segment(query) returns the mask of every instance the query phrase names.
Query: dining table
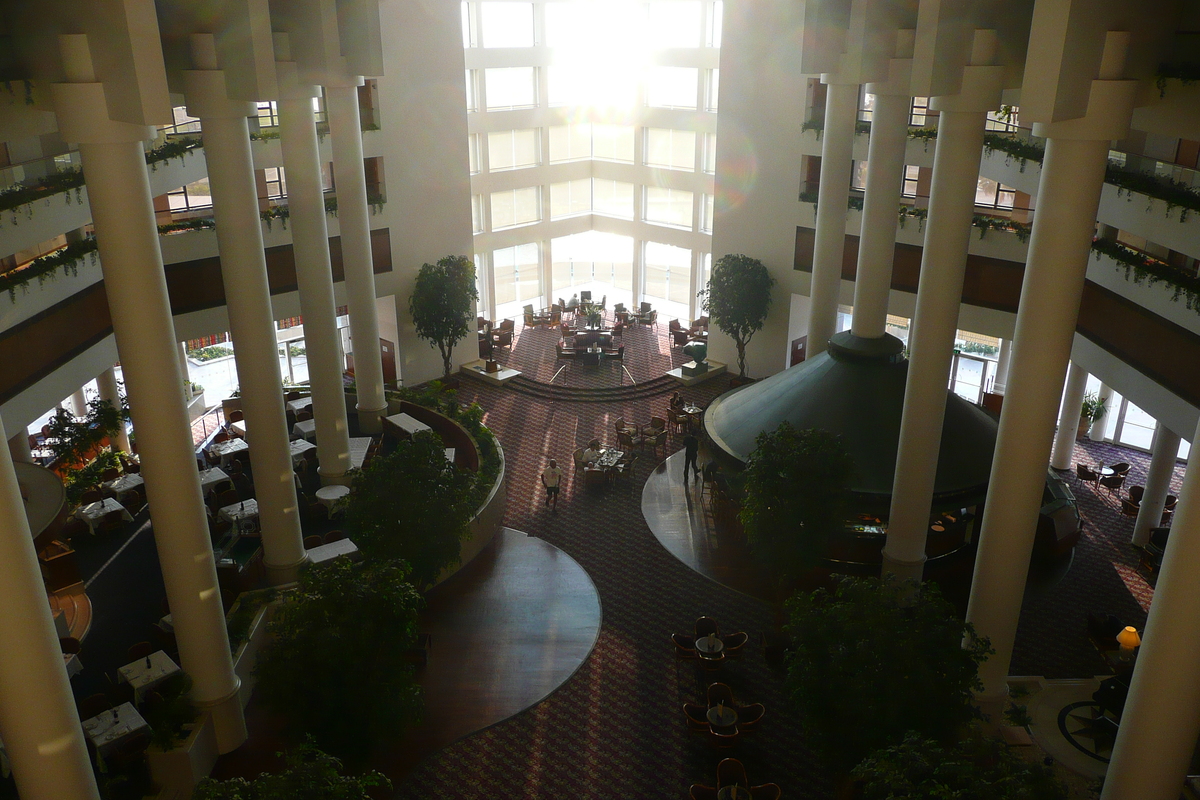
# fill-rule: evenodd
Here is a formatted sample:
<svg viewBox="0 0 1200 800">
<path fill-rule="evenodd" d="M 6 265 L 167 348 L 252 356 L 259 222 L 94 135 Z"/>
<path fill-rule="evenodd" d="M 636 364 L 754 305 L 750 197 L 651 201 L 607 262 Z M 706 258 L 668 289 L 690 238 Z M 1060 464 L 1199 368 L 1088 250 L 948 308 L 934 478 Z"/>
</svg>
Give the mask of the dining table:
<svg viewBox="0 0 1200 800">
<path fill-rule="evenodd" d="M 245 419 L 241 420 L 237 420 L 229 423 L 229 427 L 230 431 L 243 439 L 247 437 L 247 425 Z"/>
<path fill-rule="evenodd" d="M 353 557 L 358 551 L 357 545 L 349 538 L 345 538 L 318 546 L 307 550 L 308 559 L 310 563 L 323 563 L 344 556 Z"/>
<path fill-rule="evenodd" d="M 349 495 L 350 491 L 349 487 L 338 484 L 331 484 L 317 489 L 315 495 L 319 502 L 327 508 L 328 516 L 331 519 L 337 507 L 338 502 Z"/>
<path fill-rule="evenodd" d="M 120 743 L 143 731 L 149 731 L 149 725 L 132 703 L 126 702 L 110 710 L 105 711 L 83 722 L 82 726 L 85 734 L 95 747 L 99 754 L 104 755 L 115 750 Z"/>
<path fill-rule="evenodd" d="M 309 420 L 302 420 L 295 423 L 292 430 L 292 434 L 293 438 L 308 439 L 316 435 L 316 423 L 314 418 Z"/>
<path fill-rule="evenodd" d="M 372 442 L 372 437 L 351 437 L 349 440 L 349 454 L 351 467 L 361 469 L 363 465 L 368 451 Z"/>
<path fill-rule="evenodd" d="M 292 411 L 295 413 L 299 413 L 312 405 L 312 397 L 304 397 L 286 402 L 287 409 Z"/>
<path fill-rule="evenodd" d="M 730 784 L 719 789 L 717 794 L 718 800 L 753 800 L 753 796 L 749 789 L 736 784 Z"/>
<path fill-rule="evenodd" d="M 716 659 L 720 656 L 724 649 L 724 643 L 719 637 L 713 636 L 705 636 L 695 640 L 695 648 L 698 655 L 702 658 Z"/>
<path fill-rule="evenodd" d="M 738 719 L 738 715 L 736 709 L 728 705 L 718 705 L 709 708 L 706 715 L 709 723 L 714 727 L 723 728 L 731 727 L 737 723 Z"/>
<path fill-rule="evenodd" d="M 168 678 L 181 672 L 180 666 L 173 661 L 165 651 L 159 650 L 144 658 L 136 660 L 117 669 L 119 682 L 130 684 L 134 691 L 135 701 L 139 706 L 144 699 L 145 694 Z"/>
<path fill-rule="evenodd" d="M 244 520 L 254 520 L 259 516 L 259 512 L 257 500 L 253 498 L 237 503 L 233 503 L 218 510 L 218 518 L 240 527 L 240 523 Z"/>
<path fill-rule="evenodd" d="M 218 467 L 213 467 L 199 472 L 199 479 L 202 492 L 205 494 L 216 485 L 222 482 L 230 479 L 228 474 Z"/>
<path fill-rule="evenodd" d="M 407 412 L 402 412 L 397 414 L 386 417 L 385 421 L 397 428 L 402 432 L 410 436 L 420 432 L 433 430 L 430 426 L 418 420 Z"/>
<path fill-rule="evenodd" d="M 224 468 L 228 466 L 232 458 L 239 453 L 249 451 L 249 445 L 244 439 L 238 438 L 231 438 L 225 441 L 216 443 L 209 447 L 209 452 L 220 457 L 220 466 Z"/>
<path fill-rule="evenodd" d="M 95 534 L 95 527 L 105 515 L 113 511 L 120 511 L 123 520 L 127 522 L 133 522 L 133 516 L 119 501 L 112 497 L 108 497 L 98 501 L 82 506 L 75 512 L 75 517 L 83 521 L 88 527 L 90 532 Z"/>
<path fill-rule="evenodd" d="M 144 478 L 138 473 L 132 473 L 123 475 L 114 480 L 101 483 L 101 489 L 106 490 L 115 497 L 119 497 L 128 492 L 144 485 Z"/>
<path fill-rule="evenodd" d="M 623 451 L 612 448 L 607 448 L 602 450 L 599 457 L 594 463 L 596 467 L 603 469 L 614 469 L 624 455 Z"/>
<path fill-rule="evenodd" d="M 289 450 L 293 464 L 297 464 L 303 460 L 304 456 L 307 451 L 316 449 L 316 445 L 304 439 L 297 439 L 289 441 Z"/>
</svg>

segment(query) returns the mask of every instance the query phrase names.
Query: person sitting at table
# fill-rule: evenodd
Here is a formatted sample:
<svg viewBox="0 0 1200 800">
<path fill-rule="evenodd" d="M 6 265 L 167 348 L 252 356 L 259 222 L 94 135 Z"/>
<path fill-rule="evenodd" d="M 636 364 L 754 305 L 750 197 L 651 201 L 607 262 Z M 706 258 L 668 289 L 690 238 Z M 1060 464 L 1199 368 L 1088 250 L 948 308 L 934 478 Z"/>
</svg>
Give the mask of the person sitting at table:
<svg viewBox="0 0 1200 800">
<path fill-rule="evenodd" d="M 681 412 L 685 404 L 683 399 L 678 391 L 675 391 L 672 395 L 669 401 L 669 407 L 676 412 Z"/>
<path fill-rule="evenodd" d="M 598 439 L 593 439 L 589 444 L 587 449 L 584 450 L 582 454 L 583 461 L 588 464 L 592 464 L 600 458 L 600 443 Z"/>
</svg>

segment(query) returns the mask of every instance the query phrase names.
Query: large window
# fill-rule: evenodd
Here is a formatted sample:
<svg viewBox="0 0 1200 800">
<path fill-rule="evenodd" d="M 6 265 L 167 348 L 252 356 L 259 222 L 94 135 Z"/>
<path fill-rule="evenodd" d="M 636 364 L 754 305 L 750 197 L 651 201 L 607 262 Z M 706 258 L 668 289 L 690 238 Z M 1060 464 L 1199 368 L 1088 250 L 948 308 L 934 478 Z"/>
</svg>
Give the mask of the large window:
<svg viewBox="0 0 1200 800">
<path fill-rule="evenodd" d="M 287 196 L 286 180 L 283 167 L 268 167 L 263 170 L 266 189 L 266 197 L 270 199 L 279 199 Z"/>
<path fill-rule="evenodd" d="M 993 180 L 981 176 L 978 178 L 975 206 L 1010 210 L 1014 208 L 1015 194 L 1015 189 L 998 183 Z"/>
<path fill-rule="evenodd" d="M 712 133 L 705 133 L 704 138 L 703 171 L 709 174 L 715 174 L 717 148 L 716 143 L 716 134 Z"/>
<path fill-rule="evenodd" d="M 570 181 L 551 184 L 551 219 L 558 219 L 592 212 L 592 207 L 592 180 L 585 178 Z"/>
<path fill-rule="evenodd" d="M 593 179 L 593 209 L 595 213 L 623 219 L 632 220 L 634 215 L 634 184 L 605 179 Z"/>
<path fill-rule="evenodd" d="M 691 171 L 695 170 L 695 148 L 696 134 L 692 131 L 655 128 L 646 128 L 645 165 Z"/>
<path fill-rule="evenodd" d="M 646 242 L 644 248 L 645 286 L 643 294 L 661 306 L 660 314 L 686 320 L 690 314 L 692 250 L 655 242 Z"/>
<path fill-rule="evenodd" d="M 551 241 L 552 269 L 552 297 L 566 299 L 583 290 L 591 290 L 595 299 L 606 297 L 609 307 L 618 302 L 629 304 L 632 300 L 633 264 L 634 241 L 631 237 L 594 231 L 589 231 L 578 234 L 556 238 Z"/>
<path fill-rule="evenodd" d="M 182 212 L 191 210 L 212 208 L 211 190 L 209 186 L 209 179 L 205 177 L 195 182 L 188 184 L 181 188 L 167 193 L 169 206 L 172 212 Z"/>
<path fill-rule="evenodd" d="M 482 15 L 482 42 L 484 48 L 513 48 L 532 47 L 534 43 L 533 5 L 529 3 L 505 2 L 485 2 L 480 4 Z"/>
<path fill-rule="evenodd" d="M 929 97 L 919 96 L 914 96 L 912 102 L 910 112 L 909 124 L 915 126 L 926 126 L 929 112 L 928 104 L 929 102 Z"/>
<path fill-rule="evenodd" d="M 702 197 L 702 203 L 701 230 L 706 233 L 712 233 L 714 216 L 714 195 L 705 193 Z"/>
<path fill-rule="evenodd" d="M 485 82 L 486 106 L 488 111 L 533 107 L 537 104 L 536 72 L 534 67 L 506 67 L 502 68 L 489 68 L 484 70 Z"/>
<path fill-rule="evenodd" d="M 654 187 L 646 187 L 644 219 L 648 222 L 691 229 L 692 225 L 693 203 L 693 195 L 691 191 Z"/>
<path fill-rule="evenodd" d="M 707 71 L 706 94 L 705 110 L 711 112 L 718 112 L 719 86 L 719 69 L 712 69 Z"/>
<path fill-rule="evenodd" d="M 592 126 L 593 144 L 593 158 L 597 159 L 630 163 L 634 163 L 634 128 L 630 125 L 602 124 L 598 123 Z"/>
<path fill-rule="evenodd" d="M 702 6 L 698 0 L 653 0 L 649 3 L 647 19 L 647 37 L 652 46 L 664 48 L 692 48 L 699 47 L 701 43 L 702 19 Z"/>
<path fill-rule="evenodd" d="M 699 73 L 697 68 L 681 67 L 651 67 L 647 72 L 647 104 L 654 107 L 693 109 L 697 108 L 698 77 Z"/>
<path fill-rule="evenodd" d="M 492 255 L 497 315 L 501 318 L 518 315 L 521 305 L 540 298 L 539 261 L 539 247 L 537 243 L 529 243 L 506 248 L 494 250 Z"/>
<path fill-rule="evenodd" d="M 592 125 L 588 123 L 572 123 L 565 125 L 549 127 L 549 159 L 551 164 L 580 160 L 590 159 L 592 155 Z"/>
<path fill-rule="evenodd" d="M 539 162 L 540 149 L 537 128 L 494 132 L 488 134 L 489 171 L 509 170 L 536 166 Z"/>
<path fill-rule="evenodd" d="M 527 187 L 518 189 L 500 191 L 491 193 L 491 215 L 492 231 L 538 222 L 541 217 L 539 205 L 540 187 Z"/>
</svg>

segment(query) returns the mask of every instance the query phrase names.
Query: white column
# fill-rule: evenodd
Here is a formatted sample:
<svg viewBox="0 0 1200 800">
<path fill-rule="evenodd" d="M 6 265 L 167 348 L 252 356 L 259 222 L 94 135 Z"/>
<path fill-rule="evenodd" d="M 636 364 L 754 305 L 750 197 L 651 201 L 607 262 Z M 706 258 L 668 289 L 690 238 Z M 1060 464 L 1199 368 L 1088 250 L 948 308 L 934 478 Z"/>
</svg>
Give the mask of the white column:
<svg viewBox="0 0 1200 800">
<path fill-rule="evenodd" d="M 822 151 L 810 292 L 811 302 L 807 357 L 811 358 L 826 350 L 828 340 L 836 330 L 837 308 L 839 299 L 846 229 L 847 209 L 859 91 L 859 84 L 832 83 L 826 74 L 821 80 L 828 83 L 822 144 Z"/>
<path fill-rule="evenodd" d="M 963 90 L 959 96 L 934 98 L 932 105 L 940 110 L 937 140 L 916 307 L 908 343 L 910 354 L 889 521 L 883 557 L 883 571 L 902 579 L 921 579 L 943 427 L 968 250 L 987 110 L 999 104 L 1000 67 L 970 66 L 964 69 Z"/>
<path fill-rule="evenodd" d="M 287 181 L 294 257 L 306 340 L 309 381 L 312 392 L 320 475 L 325 483 L 343 482 L 350 465 L 347 419 L 330 259 L 320 172 L 318 144 L 311 100 L 317 96 L 316 86 L 298 84 L 295 63 L 281 61 L 276 63 L 281 95 L 278 101 L 282 152 Z"/>
<path fill-rule="evenodd" d="M 992 390 L 993 394 L 1005 395 L 1010 368 L 1012 349 L 1012 343 L 1010 339 L 1000 339 L 998 359 Z"/>
<path fill-rule="evenodd" d="M 878 339 L 885 334 L 898 216 L 897 212 L 903 189 L 910 95 L 880 92 L 875 84 L 868 84 L 867 91 L 876 95 L 870 136 L 865 194 L 860 237 L 851 332 L 857 336 Z"/>
<path fill-rule="evenodd" d="M 110 367 L 96 377 L 100 399 L 109 402 L 116 409 L 120 410 L 122 405 L 114 368 Z M 132 451 L 125 420 L 121 419 L 118 423 L 117 432 L 112 438 L 112 443 L 115 449 L 128 453 Z"/>
<path fill-rule="evenodd" d="M 14 462 L 28 463 L 34 463 L 29 442 L 28 428 L 22 428 L 20 432 L 8 438 L 8 447 L 11 457 Z"/>
<path fill-rule="evenodd" d="M 0 640 L 4 643 L 0 650 L 0 733 L 20 798 L 27 800 L 98 800 L 98 794 L 44 586 L 12 460 L 0 452 L 0 552 Z M 5 434 L 0 420 L 0 438 Z"/>
<path fill-rule="evenodd" d="M 70 402 L 72 414 L 76 417 L 85 417 L 88 412 L 88 405 L 83 387 L 81 387 L 70 395 Z"/>
<path fill-rule="evenodd" d="M 179 387 L 178 353 L 142 143 L 147 127 L 107 121 L 104 83 L 95 83 L 85 35 L 61 35 L 67 76 L 77 82 L 51 85 L 61 133 L 65 141 L 78 142 L 101 258 L 114 331 L 137 433 L 147 498 L 154 511 L 153 529 L 184 670 L 193 678 L 193 702 L 211 711 L 220 752 L 230 752 L 247 738 L 238 692 L 240 681 L 234 672 L 187 413 Z"/>
<path fill-rule="evenodd" d="M 326 85 L 325 92 L 334 159 L 333 166 L 337 197 L 341 247 L 354 356 L 354 365 L 359 425 L 364 432 L 377 433 L 382 430 L 380 418 L 386 416 L 387 404 L 385 397 L 376 302 L 376 295 L 357 87 L 363 82 L 360 77 L 341 85 Z"/>
<path fill-rule="evenodd" d="M 1059 415 L 1057 430 L 1054 438 L 1050 466 L 1058 471 L 1071 469 L 1073 456 L 1080 420 L 1088 373 L 1076 364 L 1071 363 L 1067 372 L 1061 408 Z"/>
<path fill-rule="evenodd" d="M 1098 398 L 1103 404 L 1105 408 L 1105 413 L 1091 425 L 1088 431 L 1089 438 L 1093 441 L 1105 441 L 1105 433 L 1107 426 L 1109 413 L 1113 410 L 1109 405 L 1112 398 L 1112 389 L 1106 384 L 1102 382 L 1098 392 Z"/>
<path fill-rule="evenodd" d="M 1200 466 L 1192 464 L 1187 471 L 1151 607 L 1103 789 L 1102 800 L 1177 800 L 1200 732 L 1200 636 L 1200 581 L 1196 580 L 1195 567 L 1200 561 Z"/>
<path fill-rule="evenodd" d="M 979 670 L 985 687 L 980 700 L 994 708 L 1007 694 L 1006 682 L 1041 500 L 1061 386 L 1070 355 L 1108 152 L 1110 135 L 1103 140 L 1048 138 L 1016 325 L 1011 374 L 999 426 L 988 493 L 991 500 L 984 511 L 967 618 L 981 635 L 988 637 L 996 651 Z"/>
<path fill-rule="evenodd" d="M 190 366 L 187 357 L 187 351 L 186 342 L 179 342 L 180 363 L 180 373 L 185 401 L 190 402 L 193 398 L 193 394 L 191 389 L 190 372 Z"/>
<path fill-rule="evenodd" d="M 1156 427 L 1152 444 L 1152 455 L 1145 480 L 1145 484 L 1138 514 L 1135 521 L 1132 544 L 1143 547 L 1149 542 L 1150 529 L 1161 526 L 1161 520 L 1174 471 L 1180 444 L 1180 436 L 1169 429 L 1159 422 Z"/>
<path fill-rule="evenodd" d="M 256 111 L 253 103 L 227 99 L 225 70 L 208 68 L 183 71 L 189 114 L 201 120 L 226 301 L 247 432 L 251 442 L 250 455 L 264 551 L 264 564 L 272 584 L 295 581 L 299 567 L 307 558 L 301 530 L 280 371 L 247 120 Z M 215 45 L 210 35 L 194 35 L 193 58 L 197 66 L 216 67 Z"/>
</svg>

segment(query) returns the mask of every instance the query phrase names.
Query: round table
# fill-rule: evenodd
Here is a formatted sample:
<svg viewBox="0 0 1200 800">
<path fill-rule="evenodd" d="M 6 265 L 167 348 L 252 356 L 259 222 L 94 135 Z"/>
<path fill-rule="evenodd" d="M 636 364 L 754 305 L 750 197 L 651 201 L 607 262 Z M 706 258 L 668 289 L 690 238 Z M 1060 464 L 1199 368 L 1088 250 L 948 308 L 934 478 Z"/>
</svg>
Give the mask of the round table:
<svg viewBox="0 0 1200 800">
<path fill-rule="evenodd" d="M 730 785 L 721 788 L 718 792 L 718 800 L 752 800 L 752 794 L 747 788 L 736 785 Z"/>
<path fill-rule="evenodd" d="M 710 640 L 708 636 L 699 638 L 695 642 L 696 652 L 703 658 L 715 658 L 721 654 L 724 648 L 724 642 L 718 637 L 713 637 L 710 645 Z"/>
<path fill-rule="evenodd" d="M 350 492 L 349 488 L 343 485 L 335 484 L 320 487 L 316 492 L 316 496 L 319 502 L 326 506 L 329 511 L 329 517 L 332 518 L 334 507 L 339 500 L 347 496 Z"/>
<path fill-rule="evenodd" d="M 736 724 L 738 717 L 736 710 L 730 706 L 714 706 L 709 708 L 706 715 L 709 723 L 715 727 L 724 728 L 731 727 Z"/>
<path fill-rule="evenodd" d="M 1110 467 L 1098 466 L 1096 470 L 1097 474 L 1101 477 L 1110 477 L 1116 474 L 1114 470 Z"/>
</svg>

